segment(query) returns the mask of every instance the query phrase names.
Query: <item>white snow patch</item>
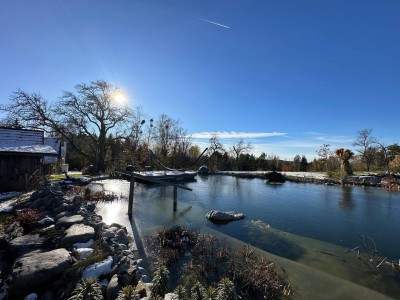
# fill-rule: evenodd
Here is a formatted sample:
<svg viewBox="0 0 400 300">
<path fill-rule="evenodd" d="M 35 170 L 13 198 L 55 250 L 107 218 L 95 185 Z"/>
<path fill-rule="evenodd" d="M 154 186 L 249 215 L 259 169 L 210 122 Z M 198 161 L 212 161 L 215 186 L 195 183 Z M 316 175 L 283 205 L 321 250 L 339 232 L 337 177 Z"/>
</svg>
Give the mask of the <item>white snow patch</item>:
<svg viewBox="0 0 400 300">
<path fill-rule="evenodd" d="M 85 243 L 77 243 L 73 244 L 73 248 L 87 248 L 93 244 L 95 242 L 93 241 L 95 240 L 91 239 Z"/>
<path fill-rule="evenodd" d="M 103 275 L 109 274 L 111 272 L 113 260 L 111 256 L 110 256 L 105 260 L 101 262 L 97 263 L 96 263 L 86 268 L 82 273 L 82 279 L 86 280 L 89 278 L 96 279 Z"/>
<path fill-rule="evenodd" d="M 89 257 L 90 255 L 94 250 L 95 249 L 89 248 L 78 248 L 74 250 L 74 254 L 76 258 L 80 260 Z"/>
<path fill-rule="evenodd" d="M 22 193 L 16 192 L 8 192 L 4 193 L 0 193 L 0 200 L 4 200 L 15 197 L 20 195 Z"/>
</svg>

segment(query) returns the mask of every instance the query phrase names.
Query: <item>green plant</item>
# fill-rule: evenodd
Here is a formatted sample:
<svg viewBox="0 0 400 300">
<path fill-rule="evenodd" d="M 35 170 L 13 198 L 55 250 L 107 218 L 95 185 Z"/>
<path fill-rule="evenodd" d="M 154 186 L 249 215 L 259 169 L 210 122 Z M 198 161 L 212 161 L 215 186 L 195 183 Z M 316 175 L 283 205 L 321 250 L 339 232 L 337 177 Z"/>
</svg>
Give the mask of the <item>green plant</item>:
<svg viewBox="0 0 400 300">
<path fill-rule="evenodd" d="M 90 188 L 85 188 L 84 193 L 84 198 L 87 199 L 90 197 L 91 193 L 91 192 Z"/>
<path fill-rule="evenodd" d="M 152 281 L 153 285 L 152 290 L 152 298 L 154 299 L 155 296 L 164 296 L 168 289 L 169 273 L 168 268 L 163 265 L 159 265 L 155 273 Z"/>
<path fill-rule="evenodd" d="M 134 287 L 131 285 L 129 285 L 125 287 L 119 292 L 117 297 L 116 300 L 138 300 L 140 299 L 140 295 L 136 292 Z"/>
<path fill-rule="evenodd" d="M 183 285 L 179 285 L 175 288 L 174 293 L 177 297 L 177 300 L 189 300 L 188 295 L 187 297 L 187 292 L 184 286 Z"/>
<path fill-rule="evenodd" d="M 81 281 L 77 283 L 71 297 L 70 296 L 69 300 L 102 300 L 104 299 L 102 293 L 101 286 L 98 281 L 91 278 L 90 278 L 86 280 L 81 280 Z"/>
<path fill-rule="evenodd" d="M 218 284 L 217 290 L 218 292 L 217 300 L 235 300 L 238 298 L 237 297 L 234 284 L 229 278 L 223 277 Z"/>
<path fill-rule="evenodd" d="M 207 298 L 207 291 L 204 287 L 200 282 L 196 282 L 192 288 L 191 289 L 191 299 L 194 300 L 206 300 Z"/>
</svg>

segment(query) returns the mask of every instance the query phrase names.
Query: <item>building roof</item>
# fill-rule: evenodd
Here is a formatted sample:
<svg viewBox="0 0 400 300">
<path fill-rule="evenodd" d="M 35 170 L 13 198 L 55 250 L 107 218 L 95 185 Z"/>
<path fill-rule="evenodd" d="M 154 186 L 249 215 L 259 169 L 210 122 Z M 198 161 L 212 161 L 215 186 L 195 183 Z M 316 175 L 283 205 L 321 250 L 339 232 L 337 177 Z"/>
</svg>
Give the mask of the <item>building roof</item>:
<svg viewBox="0 0 400 300">
<path fill-rule="evenodd" d="M 47 156 L 57 156 L 58 154 L 51 146 L 45 145 L 32 145 L 28 146 L 7 147 L 0 147 L 0 154 L 26 154 L 42 156 L 46 155 Z"/>
<path fill-rule="evenodd" d="M 14 147 L 32 145 L 44 145 L 44 131 L 35 130 L 19 129 L 0 127 L 0 147 Z"/>
<path fill-rule="evenodd" d="M 59 154 L 52 147 L 48 145 L 44 145 L 44 132 L 38 130 L 16 129 L 10 128 L 0 127 L 0 154 L 4 154 L 13 155 L 11 154 L 20 155 L 25 154 L 29 155 L 42 156 L 47 155 L 52 156 L 56 156 Z"/>
</svg>

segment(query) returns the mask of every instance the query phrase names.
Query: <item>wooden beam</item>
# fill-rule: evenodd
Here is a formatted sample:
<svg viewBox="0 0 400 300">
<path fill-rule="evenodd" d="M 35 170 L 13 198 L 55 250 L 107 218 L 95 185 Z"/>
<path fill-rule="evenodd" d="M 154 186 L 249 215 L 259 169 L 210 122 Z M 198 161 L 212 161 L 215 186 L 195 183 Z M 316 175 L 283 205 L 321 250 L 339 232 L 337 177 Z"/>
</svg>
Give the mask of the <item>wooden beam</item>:
<svg viewBox="0 0 400 300">
<path fill-rule="evenodd" d="M 168 186 L 172 186 L 186 190 L 192 191 L 193 189 L 187 187 L 182 185 L 167 181 L 159 179 L 151 178 L 151 176 L 146 176 L 133 172 L 126 171 L 120 170 L 116 170 L 115 173 L 118 173 L 126 175 L 147 181 L 164 185 Z"/>
</svg>

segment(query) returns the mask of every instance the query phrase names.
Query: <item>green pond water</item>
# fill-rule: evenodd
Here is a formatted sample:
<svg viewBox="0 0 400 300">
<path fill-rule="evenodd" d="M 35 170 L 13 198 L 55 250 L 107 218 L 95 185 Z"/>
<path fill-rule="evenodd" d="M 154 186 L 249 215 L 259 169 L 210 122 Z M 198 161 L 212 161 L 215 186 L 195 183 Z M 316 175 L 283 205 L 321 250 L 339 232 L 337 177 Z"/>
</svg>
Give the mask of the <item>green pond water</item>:
<svg viewBox="0 0 400 300">
<path fill-rule="evenodd" d="M 238 246 L 242 243 L 250 244 L 286 270 L 289 278 L 293 282 L 294 298 L 305 299 L 383 299 L 387 296 L 396 299 L 400 299 L 400 283 L 399 276 L 386 261 L 377 268 L 384 256 L 393 261 L 400 259 L 400 247 L 398 230 L 400 226 L 400 194 L 375 188 L 344 187 L 307 184 L 286 183 L 282 185 L 269 185 L 262 179 L 244 179 L 227 176 L 198 176 L 195 182 L 186 183 L 193 191 L 178 190 L 178 210 L 173 212 L 173 188 L 154 185 L 135 184 L 133 223 L 141 237 L 150 236 L 157 228 L 178 225 L 194 226 L 203 232 L 211 232 Z M 124 181 L 112 181 L 106 184 L 105 189 L 121 195 L 122 202 L 110 205 L 105 214 L 115 221 L 122 214 L 113 215 L 112 211 L 121 211 L 121 206 L 126 208 L 126 201 L 129 191 L 129 183 Z M 212 209 L 225 211 L 233 210 L 245 213 L 246 219 L 225 224 L 214 224 L 205 218 L 205 214 Z M 357 250 L 348 251 L 366 244 L 369 249 L 376 248 L 377 252 L 368 263 L 357 258 Z"/>
</svg>

